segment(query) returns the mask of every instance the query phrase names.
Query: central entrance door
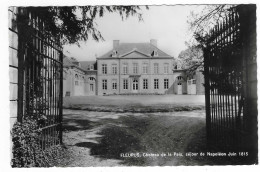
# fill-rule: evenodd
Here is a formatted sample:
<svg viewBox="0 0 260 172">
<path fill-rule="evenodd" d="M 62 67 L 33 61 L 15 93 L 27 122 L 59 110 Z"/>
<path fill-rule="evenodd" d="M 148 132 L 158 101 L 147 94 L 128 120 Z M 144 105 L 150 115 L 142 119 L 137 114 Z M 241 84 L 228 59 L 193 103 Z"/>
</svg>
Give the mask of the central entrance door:
<svg viewBox="0 0 260 172">
<path fill-rule="evenodd" d="M 133 93 L 137 93 L 138 91 L 138 80 L 137 79 L 133 79 L 133 85 L 132 89 Z"/>
<path fill-rule="evenodd" d="M 178 83 L 177 90 L 177 94 L 182 94 L 182 83 Z"/>
</svg>

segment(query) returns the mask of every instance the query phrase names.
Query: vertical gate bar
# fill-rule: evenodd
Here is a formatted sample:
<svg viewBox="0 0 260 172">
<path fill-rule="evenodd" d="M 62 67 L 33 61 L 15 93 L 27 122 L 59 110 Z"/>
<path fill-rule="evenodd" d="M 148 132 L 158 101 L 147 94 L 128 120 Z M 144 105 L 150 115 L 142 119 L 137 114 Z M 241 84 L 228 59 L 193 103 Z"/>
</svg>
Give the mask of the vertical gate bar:
<svg viewBox="0 0 260 172">
<path fill-rule="evenodd" d="M 57 84 L 56 79 L 57 81 L 57 69 L 56 67 L 57 63 L 55 60 L 55 75 L 54 90 L 54 104 L 55 102 L 54 111 L 54 115 L 52 119 L 53 124 L 57 123 L 56 122 L 55 117 L 56 119 L 56 113 L 57 109 L 56 107 L 57 105 L 56 100 L 57 102 L 56 96 L 57 92 L 56 88 Z M 54 136 L 54 127 L 52 127 L 52 146 L 55 145 L 55 143 L 54 145 L 55 140 L 53 136 Z M 54 48 L 54 58 L 56 61 L 56 51 Z M 55 40 L 54 45 L 55 47 L 56 42 Z"/>
<path fill-rule="evenodd" d="M 224 97 L 225 96 L 224 91 L 225 93 L 224 86 L 224 81 L 225 69 L 224 64 L 225 66 L 224 61 L 224 52 L 223 48 L 224 46 L 224 42 L 223 38 L 224 40 L 223 33 L 224 35 L 223 29 L 224 29 L 223 25 L 223 21 L 221 21 L 220 26 L 220 49 L 221 53 L 220 51 L 221 65 L 221 81 L 220 79 L 221 83 L 221 102 L 222 110 L 223 126 L 221 126 L 225 128 L 226 126 L 225 110 L 225 106 Z M 226 137 L 225 133 L 227 132 L 224 132 L 223 137 L 224 141 L 224 145 L 226 142 Z"/>
<path fill-rule="evenodd" d="M 53 84 L 54 90 L 53 88 L 54 96 L 54 108 L 53 115 L 51 119 L 52 119 L 52 124 L 55 124 L 56 106 L 56 63 L 58 62 L 54 61 L 55 66 L 54 67 L 54 86 Z M 54 127 L 51 128 L 52 145 L 53 147 L 54 143 L 55 140 L 53 136 L 54 131 Z M 53 56 L 54 60 L 56 60 L 55 57 L 55 49 L 53 49 Z M 54 46 L 56 42 L 54 42 L 53 46 Z"/>
<path fill-rule="evenodd" d="M 48 66 L 48 110 L 47 119 L 50 119 L 49 118 L 51 111 L 51 104 L 50 100 L 51 92 L 50 94 L 51 88 L 51 81 L 50 83 L 51 77 L 51 61 L 49 57 L 50 57 L 50 53 L 49 40 L 49 35 L 47 38 L 47 50 Z M 47 134 L 48 134 L 46 130 L 46 139 L 45 144 L 49 143 L 48 142 L 48 138 Z M 46 124 L 47 126 L 50 125 L 49 120 L 48 120 L 47 120 L 47 124 Z"/>
<path fill-rule="evenodd" d="M 61 134 L 59 134 L 60 138 L 59 136 L 60 140 L 60 144 L 64 143 L 62 141 L 62 123 L 63 113 L 62 109 L 63 103 L 63 93 L 62 95 L 63 91 L 63 53 L 64 52 L 60 51 L 60 58 L 59 56 L 61 64 L 59 65 L 61 65 L 60 70 L 60 76 L 61 74 L 60 81 L 60 90 L 59 95 L 60 93 L 59 106 L 59 119 L 60 117 L 59 121 L 60 125 L 59 131 L 60 129 L 59 133 Z"/>
<path fill-rule="evenodd" d="M 55 79 L 55 71 L 54 73 L 55 67 L 54 69 L 55 63 L 53 53 L 54 49 L 53 48 L 53 43 L 52 39 L 54 38 L 51 38 L 51 53 L 52 69 L 52 86 L 51 84 L 52 88 L 52 108 L 51 108 L 52 110 L 50 118 L 50 122 L 51 126 L 53 124 L 52 120 L 55 112 L 55 104 L 54 97 L 55 97 L 54 93 L 55 89 L 54 91 Z M 51 130 L 52 132 L 51 127 L 49 131 L 50 143 L 50 147 L 52 142 L 51 135 Z"/>
<path fill-rule="evenodd" d="M 219 133 L 221 133 L 220 129 L 222 128 L 220 128 L 221 124 L 220 107 L 219 96 L 220 92 L 219 87 L 220 86 L 219 81 L 219 76 L 218 78 L 219 72 L 219 62 L 217 60 L 219 57 L 219 52 L 217 43 L 218 39 L 217 38 L 218 30 L 216 25 L 215 30 L 215 42 L 214 47 L 215 45 L 215 50 L 216 56 L 214 60 L 214 63 L 216 63 L 216 80 L 218 81 L 217 90 L 218 90 L 217 95 L 217 103 L 218 107 L 217 122 L 218 129 L 217 130 L 217 135 L 219 138 Z M 219 139 L 216 140 L 219 142 Z"/>
<path fill-rule="evenodd" d="M 211 143 L 209 142 L 211 139 L 211 121 L 210 104 L 210 99 L 209 76 L 209 51 L 208 49 L 204 49 L 204 54 L 206 54 L 205 59 L 204 57 L 205 65 L 204 63 L 205 73 L 205 94 L 206 110 L 206 125 L 207 131 L 206 129 L 207 133 L 207 147 L 209 147 Z"/>
</svg>

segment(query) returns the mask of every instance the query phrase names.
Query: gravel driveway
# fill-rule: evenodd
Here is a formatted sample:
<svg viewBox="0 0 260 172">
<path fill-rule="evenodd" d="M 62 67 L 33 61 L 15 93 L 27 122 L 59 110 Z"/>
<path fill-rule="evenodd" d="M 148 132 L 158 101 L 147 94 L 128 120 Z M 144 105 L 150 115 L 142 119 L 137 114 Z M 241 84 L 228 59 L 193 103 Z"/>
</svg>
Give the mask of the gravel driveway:
<svg viewBox="0 0 260 172">
<path fill-rule="evenodd" d="M 191 159 L 185 156 L 177 156 L 177 152 L 184 154 L 191 151 L 196 152 L 205 148 L 205 115 L 203 110 L 180 112 L 156 113 L 125 113 L 103 112 L 93 112 L 81 110 L 64 110 L 64 143 L 68 148 L 71 153 L 71 160 L 61 166 L 73 167 L 74 166 L 82 167 L 93 166 L 168 166 L 181 165 L 201 165 L 204 163 L 210 164 L 210 162 L 203 162 L 198 158 Z M 163 156 L 164 152 L 168 156 Z M 141 157 L 136 157 L 138 155 Z"/>
</svg>

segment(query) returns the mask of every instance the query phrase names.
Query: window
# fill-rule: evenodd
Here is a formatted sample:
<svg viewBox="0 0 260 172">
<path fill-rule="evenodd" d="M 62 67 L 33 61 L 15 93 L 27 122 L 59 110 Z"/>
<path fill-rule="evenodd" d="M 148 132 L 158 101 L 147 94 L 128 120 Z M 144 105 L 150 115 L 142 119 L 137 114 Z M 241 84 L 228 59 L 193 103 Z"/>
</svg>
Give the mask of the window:
<svg viewBox="0 0 260 172">
<path fill-rule="evenodd" d="M 123 89 L 126 89 L 124 90 L 128 89 L 128 80 L 127 79 L 123 79 Z"/>
<path fill-rule="evenodd" d="M 138 73 L 138 63 L 133 63 L 133 73 L 136 74 Z"/>
<path fill-rule="evenodd" d="M 94 65 L 90 65 L 90 70 L 94 70 Z"/>
<path fill-rule="evenodd" d="M 90 84 L 90 91 L 93 92 L 94 90 L 94 85 L 92 84 Z"/>
<path fill-rule="evenodd" d="M 143 74 L 147 74 L 148 72 L 148 65 L 149 64 L 145 63 L 143 65 Z"/>
<path fill-rule="evenodd" d="M 103 90 L 107 90 L 107 80 L 105 79 L 103 80 L 102 81 L 102 88 Z"/>
<path fill-rule="evenodd" d="M 168 89 L 169 87 L 169 79 L 164 79 L 164 89 Z"/>
<path fill-rule="evenodd" d="M 154 74 L 158 74 L 159 72 L 159 64 L 158 63 L 154 63 Z"/>
<path fill-rule="evenodd" d="M 178 76 L 177 78 L 178 80 L 182 80 L 182 76 Z"/>
<path fill-rule="evenodd" d="M 95 80 L 95 78 L 93 77 L 89 77 L 90 82 L 91 81 Z"/>
<path fill-rule="evenodd" d="M 158 52 L 159 51 L 155 50 L 152 52 L 152 56 L 158 56 Z"/>
<path fill-rule="evenodd" d="M 107 64 L 102 64 L 102 74 L 107 74 Z"/>
<path fill-rule="evenodd" d="M 138 90 L 138 81 L 139 80 L 135 79 L 133 81 L 133 90 Z"/>
<path fill-rule="evenodd" d="M 128 72 L 128 64 L 123 64 L 123 74 L 127 74 Z"/>
<path fill-rule="evenodd" d="M 154 79 L 154 89 L 159 89 L 159 79 Z"/>
<path fill-rule="evenodd" d="M 196 84 L 196 80 L 192 80 L 192 84 Z"/>
<path fill-rule="evenodd" d="M 79 78 L 77 74 L 75 74 L 75 78 L 76 82 L 75 80 L 75 85 L 79 85 L 78 80 Z"/>
<path fill-rule="evenodd" d="M 115 50 L 113 50 L 112 55 L 112 57 L 116 57 L 117 55 L 117 51 Z"/>
<path fill-rule="evenodd" d="M 113 74 L 117 74 L 117 64 L 112 64 L 112 72 Z"/>
<path fill-rule="evenodd" d="M 154 56 L 158 56 L 158 51 L 156 50 L 154 50 Z"/>
<path fill-rule="evenodd" d="M 112 81 L 112 88 L 113 90 L 117 90 L 117 81 L 118 80 L 114 79 Z"/>
<path fill-rule="evenodd" d="M 143 79 L 143 89 L 148 89 L 148 79 Z"/>
<path fill-rule="evenodd" d="M 169 72 L 169 65 L 170 64 L 166 63 L 164 65 L 164 74 L 168 74 Z"/>
</svg>

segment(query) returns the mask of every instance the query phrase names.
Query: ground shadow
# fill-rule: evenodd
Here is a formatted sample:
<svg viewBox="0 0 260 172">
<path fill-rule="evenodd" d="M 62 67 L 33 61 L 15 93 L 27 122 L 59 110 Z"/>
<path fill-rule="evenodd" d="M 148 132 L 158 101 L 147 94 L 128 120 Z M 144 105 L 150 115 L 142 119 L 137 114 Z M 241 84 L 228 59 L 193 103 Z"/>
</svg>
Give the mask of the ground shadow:
<svg viewBox="0 0 260 172">
<path fill-rule="evenodd" d="M 91 142 L 79 142 L 81 143 L 76 143 L 75 146 L 80 147 L 92 148 L 98 144 Z"/>
<path fill-rule="evenodd" d="M 88 130 L 93 128 L 97 125 L 98 125 L 97 123 L 86 119 L 64 119 L 63 122 L 63 131 L 73 131 L 84 130 Z"/>
<path fill-rule="evenodd" d="M 144 165 L 144 159 L 141 158 L 127 157 L 124 156 L 128 153 L 136 153 L 145 150 L 144 144 L 141 143 L 142 132 L 146 130 L 145 127 L 147 127 L 149 119 L 145 118 L 141 118 L 139 117 L 136 121 L 136 117 L 130 116 L 128 117 L 120 117 L 117 121 L 124 125 L 124 127 L 121 126 L 111 125 L 101 130 L 98 134 L 103 136 L 98 144 L 89 142 L 80 142 L 74 145 L 80 147 L 85 147 L 90 148 L 90 154 L 97 157 L 105 159 L 117 159 L 122 160 L 125 165 Z"/>
<path fill-rule="evenodd" d="M 193 152 L 200 153 L 200 152 L 204 153 L 204 156 L 188 157 L 185 159 L 192 160 L 190 159 L 198 161 L 201 165 L 248 165 L 252 164 L 248 159 L 247 157 L 231 156 L 208 156 L 207 152 L 214 153 L 218 153 L 218 152 L 229 154 L 229 152 L 234 152 L 232 151 L 224 150 L 220 148 L 214 147 L 210 145 L 207 145 L 206 131 L 206 127 L 204 127 L 199 130 L 199 131 L 195 133 L 194 137 L 192 138 L 191 139 L 192 142 L 188 143 L 185 152 Z"/>
</svg>

